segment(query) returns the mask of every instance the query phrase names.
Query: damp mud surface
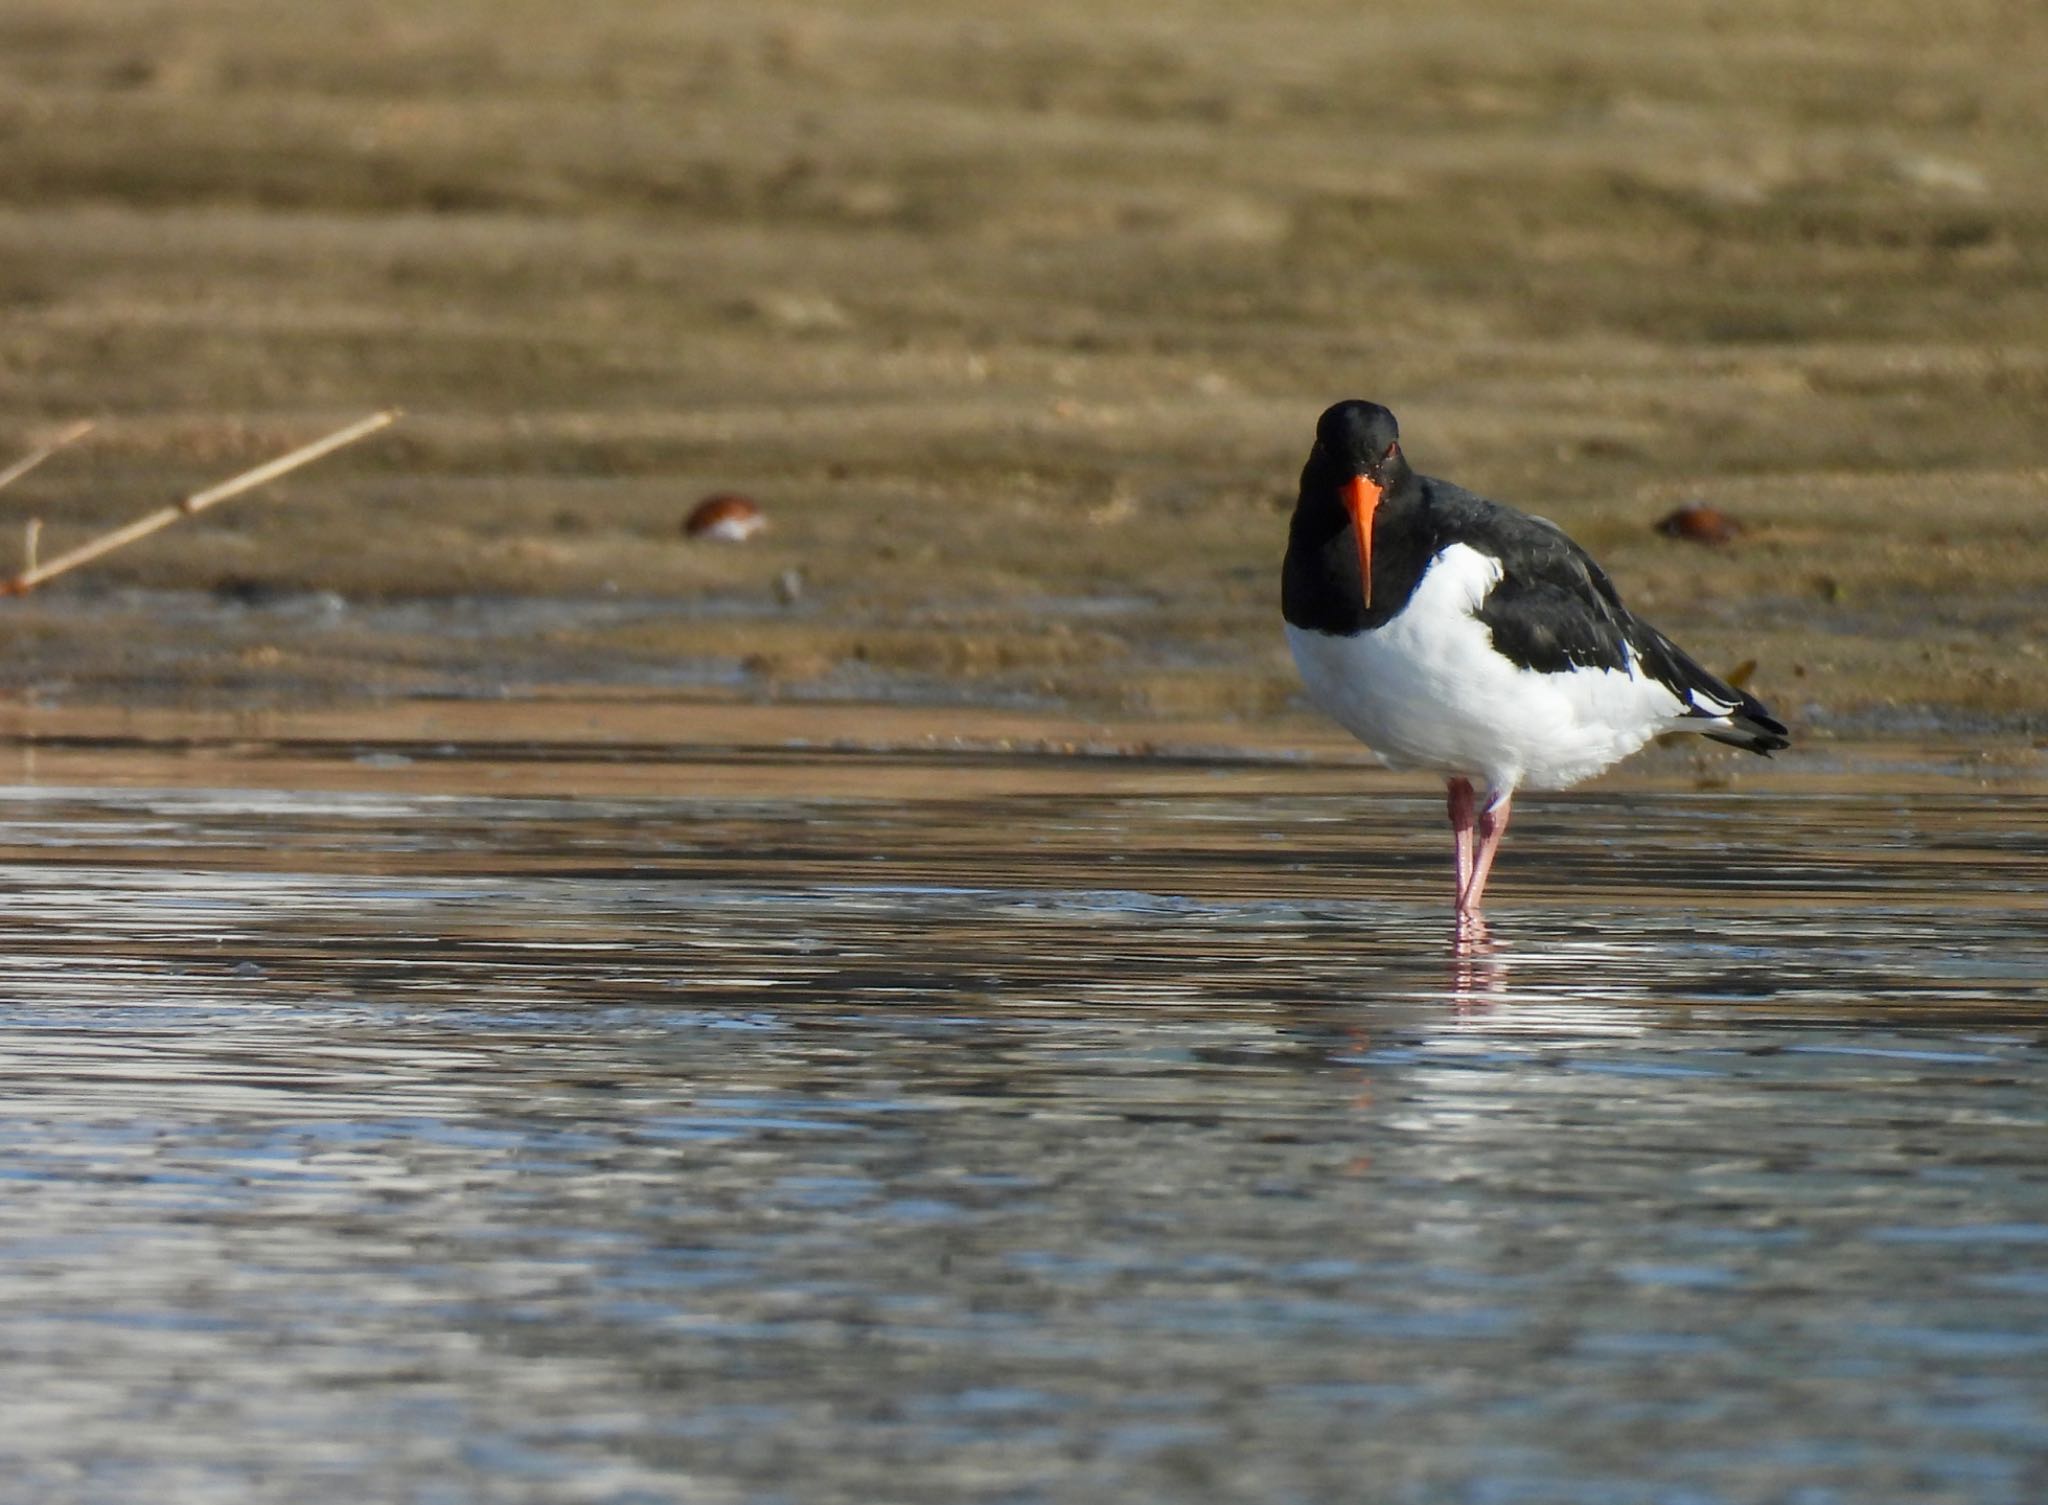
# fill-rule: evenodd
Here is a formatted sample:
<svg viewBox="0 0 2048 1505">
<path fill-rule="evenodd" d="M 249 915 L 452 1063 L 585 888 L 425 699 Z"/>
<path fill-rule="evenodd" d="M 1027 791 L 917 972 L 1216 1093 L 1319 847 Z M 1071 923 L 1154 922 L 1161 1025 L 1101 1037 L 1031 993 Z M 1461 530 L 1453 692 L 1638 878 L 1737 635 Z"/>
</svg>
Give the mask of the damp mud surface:
<svg viewBox="0 0 2048 1505">
<path fill-rule="evenodd" d="M 377 439 L 9 605 L 0 686 L 64 701 L 310 702 L 540 680 L 729 683 L 757 696 L 869 694 L 915 682 L 973 701 L 1258 719 L 1294 693 L 1272 621 L 1285 512 L 1316 413 L 1347 394 L 1389 402 L 1417 466 L 1555 517 L 1607 562 L 1628 598 L 1719 670 L 1755 660 L 1753 688 L 1802 729 L 1917 735 L 1951 726 L 2036 731 L 2048 691 L 2048 188 L 2040 6 L 1790 0 L 1523 8 L 1476 0 L 1366 16 L 1352 4 L 1180 5 L 1155 13 L 1085 5 L 501 3 L 15 0 L 0 17 L 0 442 L 18 450 L 79 416 L 101 420 L 95 436 L 0 495 L 0 541 L 39 516 L 47 555 L 366 411 L 401 406 L 409 416 Z M 678 525 L 700 496 L 737 489 L 763 505 L 770 529 L 742 546 L 686 543 Z M 1745 525 L 1717 549 L 1658 536 L 1656 521 L 1699 500 Z M 200 613 L 231 649 L 179 648 Z"/>
<path fill-rule="evenodd" d="M 1441 795 L 1323 748 L 1132 740 L 1132 729 L 949 714 L 954 742 L 921 739 L 910 711 L 816 743 L 792 730 L 856 710 L 729 707 L 662 741 L 635 707 L 563 702 L 538 734 L 526 708 L 463 704 L 388 720 L 48 716 L 8 728 L 0 836 L 8 957 L 0 1021 L 8 1195 L 0 1219 L 0 1346 L 13 1386 L 0 1437 L 15 1491 L 48 1500 L 910 1501 L 1196 1500 L 2032 1502 L 2048 1481 L 2048 777 L 1949 745 L 1841 746 L 1719 787 L 1684 755 L 1660 752 L 1596 790 L 1523 802 L 1498 872 L 1489 944 L 1451 947 Z"/>
</svg>

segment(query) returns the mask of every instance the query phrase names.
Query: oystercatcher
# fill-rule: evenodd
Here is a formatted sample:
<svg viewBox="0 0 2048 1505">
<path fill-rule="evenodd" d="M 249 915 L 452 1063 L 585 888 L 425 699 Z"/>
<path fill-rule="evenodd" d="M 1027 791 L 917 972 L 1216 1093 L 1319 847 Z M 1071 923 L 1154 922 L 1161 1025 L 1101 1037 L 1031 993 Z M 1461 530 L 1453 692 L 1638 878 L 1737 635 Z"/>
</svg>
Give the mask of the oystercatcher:
<svg viewBox="0 0 2048 1505">
<path fill-rule="evenodd" d="M 1790 745 L 1786 729 L 1760 702 L 1707 672 L 1654 627 L 1628 612 L 1602 568 L 1556 526 L 1410 469 L 1392 412 L 1376 404 L 1350 399 L 1325 411 L 1301 479 L 1283 571 L 1283 609 L 1290 648 L 1313 701 L 1392 765 L 1443 774 L 1455 844 L 1458 920 L 1474 921 L 1517 789 L 1561 789 L 1597 774 L 1666 731 L 1687 730 L 1764 755 Z"/>
</svg>

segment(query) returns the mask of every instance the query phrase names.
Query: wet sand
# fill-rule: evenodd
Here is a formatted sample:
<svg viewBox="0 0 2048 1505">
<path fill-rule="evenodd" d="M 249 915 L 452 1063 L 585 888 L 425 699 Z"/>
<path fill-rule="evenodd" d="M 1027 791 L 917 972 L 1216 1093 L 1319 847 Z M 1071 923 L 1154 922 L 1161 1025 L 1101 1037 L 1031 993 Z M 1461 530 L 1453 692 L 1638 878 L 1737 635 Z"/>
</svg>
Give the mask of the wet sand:
<svg viewBox="0 0 2048 1505">
<path fill-rule="evenodd" d="M 681 702 L 667 695 L 567 692 L 529 701 L 407 701 L 378 708 L 191 710 L 156 708 L 0 707 L 0 770 L 24 787 L 160 787 L 455 794 L 481 779 L 492 795 L 584 797 L 868 797 L 913 801 L 1049 793 L 1184 793 L 1226 780 L 1250 793 L 1350 794 L 1362 800 L 1441 794 L 1431 776 L 1388 770 L 1360 745 L 1327 723 L 1084 718 L 1039 712 L 864 704 L 760 704 L 737 696 Z M 2037 749 L 1897 738 L 1819 743 L 1796 757 L 1758 758 L 1688 736 L 1652 746 L 1599 781 L 1599 790 L 1704 794 L 1761 791 L 1814 800 L 1886 790 L 1896 794 L 2036 795 L 2048 780 L 2048 755 Z M 1569 802 L 1571 795 L 1531 795 L 1525 805 Z"/>
<path fill-rule="evenodd" d="M 1556 516 L 1605 558 L 1631 599 L 1719 667 L 1757 659 L 1755 687 L 1806 732 L 1915 734 L 1946 725 L 2025 740 L 2047 700 L 2048 248 L 2039 8 L 1982 0 L 1940 13 L 1907 3 L 1585 4 L 1535 20 L 1488 0 L 1370 19 L 1337 5 L 1177 6 L 1171 19 L 1069 4 L 681 7 L 352 1 L 311 11 L 215 0 L 150 11 L 109 0 L 21 0 L 0 17 L 0 438 L 17 449 L 66 419 L 96 416 L 101 434 L 0 497 L 0 530 L 42 516 L 45 553 L 363 411 L 399 404 L 411 415 L 392 435 L 117 557 L 37 601 L 4 604 L 6 687 L 41 700 L 288 704 L 561 682 L 718 683 L 761 697 L 927 694 L 1109 714 L 1266 717 L 1294 694 L 1271 614 L 1285 509 L 1313 415 L 1334 396 L 1366 393 L 1397 407 L 1420 465 Z M 734 487 L 759 497 L 772 531 L 740 548 L 686 544 L 676 524 L 700 494 Z M 1748 521 L 1740 543 L 1715 551 L 1658 538 L 1650 524 L 1692 498 Z"/>
</svg>

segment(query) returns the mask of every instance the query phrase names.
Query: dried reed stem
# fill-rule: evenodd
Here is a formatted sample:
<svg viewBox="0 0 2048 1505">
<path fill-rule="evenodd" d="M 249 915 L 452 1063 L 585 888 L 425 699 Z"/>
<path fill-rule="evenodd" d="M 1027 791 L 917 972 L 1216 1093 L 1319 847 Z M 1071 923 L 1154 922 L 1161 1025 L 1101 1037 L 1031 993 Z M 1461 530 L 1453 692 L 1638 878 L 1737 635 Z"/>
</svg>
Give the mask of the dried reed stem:
<svg viewBox="0 0 2048 1505">
<path fill-rule="evenodd" d="M 228 499 L 266 483 L 392 423 L 400 416 L 395 410 L 377 413 L 288 453 L 102 535 L 69 552 L 0 583 L 0 594 L 24 595 L 47 580 Z"/>
<path fill-rule="evenodd" d="M 80 420 L 23 458 L 0 472 L 0 489 L 5 487 L 32 471 L 54 455 L 92 430 L 96 426 L 92 420 Z"/>
</svg>

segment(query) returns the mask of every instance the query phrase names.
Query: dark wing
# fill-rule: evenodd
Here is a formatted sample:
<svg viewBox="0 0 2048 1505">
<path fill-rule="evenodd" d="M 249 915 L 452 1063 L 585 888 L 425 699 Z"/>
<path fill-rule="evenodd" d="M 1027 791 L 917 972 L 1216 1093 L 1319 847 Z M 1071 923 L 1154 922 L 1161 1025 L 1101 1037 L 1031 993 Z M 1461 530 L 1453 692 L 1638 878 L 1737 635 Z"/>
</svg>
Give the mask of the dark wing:
<svg viewBox="0 0 2048 1505">
<path fill-rule="evenodd" d="M 1787 731 L 1759 701 L 1711 674 L 1656 628 L 1629 613 L 1605 571 L 1556 525 L 1471 497 L 1487 511 L 1483 522 L 1490 546 L 1497 540 L 1504 575 L 1475 614 L 1490 632 L 1496 650 L 1521 665 L 1541 673 L 1561 673 L 1577 667 L 1629 671 L 1632 654 L 1641 671 L 1665 685 L 1679 698 L 1688 717 L 1729 724 L 1702 730 L 1710 738 L 1761 753 L 1789 746 Z"/>
<path fill-rule="evenodd" d="M 1464 530 L 1499 560 L 1503 574 L 1475 615 L 1489 629 L 1496 650 L 1521 666 L 1542 673 L 1562 673 L 1578 667 L 1627 671 L 1635 623 L 1602 568 L 1554 524 L 1472 497 L 1459 497 Z"/>
</svg>

